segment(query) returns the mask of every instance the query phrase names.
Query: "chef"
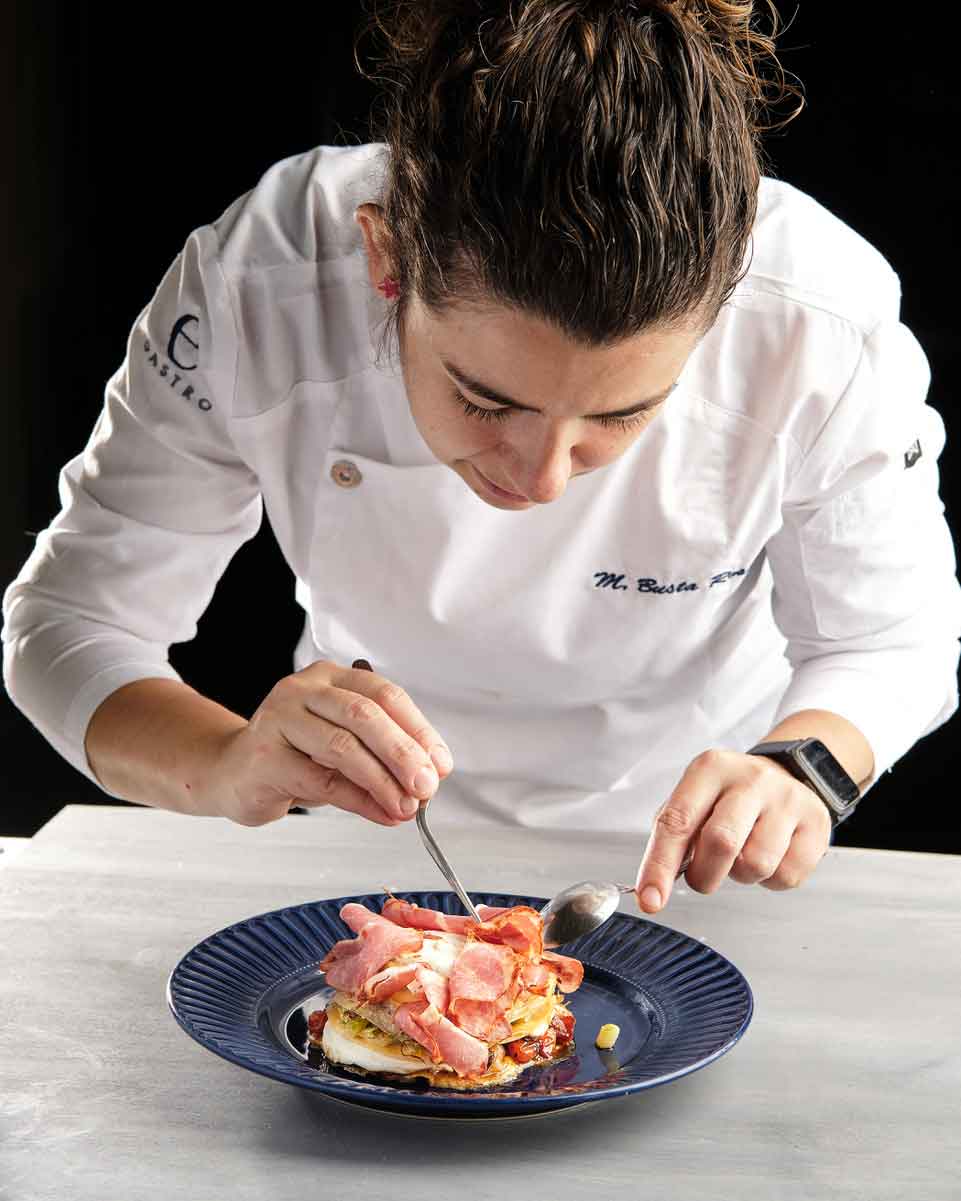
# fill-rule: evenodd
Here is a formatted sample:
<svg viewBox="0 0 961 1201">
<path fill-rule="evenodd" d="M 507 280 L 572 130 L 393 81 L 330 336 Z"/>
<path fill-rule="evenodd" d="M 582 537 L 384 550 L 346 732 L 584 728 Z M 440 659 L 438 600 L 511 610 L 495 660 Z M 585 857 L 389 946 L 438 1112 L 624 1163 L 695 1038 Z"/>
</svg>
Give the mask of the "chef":
<svg viewBox="0 0 961 1201">
<path fill-rule="evenodd" d="M 404 821 L 445 781 L 436 807 L 451 821 L 583 831 L 619 829 L 646 849 L 636 880 L 641 908 L 660 910 L 686 856 L 691 887 L 713 893 L 725 877 L 782 890 L 802 883 L 828 848 L 833 827 L 909 748 L 954 712 L 961 600 L 937 482 L 944 424 L 925 402 L 930 370 L 917 340 L 899 319 L 899 278 L 881 254 L 809 196 L 758 171 L 753 140 L 713 134 L 717 177 L 665 194 L 660 180 L 706 169 L 676 145 L 630 137 L 641 107 L 619 102 L 572 127 L 559 119 L 572 89 L 599 86 L 587 58 L 660 54 L 665 72 L 684 68 L 661 27 L 701 46 L 722 33 L 697 6 L 624 6 L 568 5 L 546 26 L 527 3 L 513 25 L 488 21 L 483 55 L 461 65 L 485 83 L 465 89 L 430 48 L 450 33 L 444 6 L 419 5 L 419 59 L 396 30 L 395 60 L 410 73 L 385 140 L 350 148 L 321 147 L 280 161 L 215 221 L 195 229 L 136 323 L 87 445 L 60 473 L 61 509 L 4 595 L 4 680 L 14 702 L 61 754 L 110 796 L 254 825 L 329 804 L 390 827 Z M 231 556 L 258 530 L 264 510 L 293 573 L 305 620 L 292 665 L 249 720 L 198 694 L 168 663 L 168 646 L 190 639 Z M 255 595 L 237 615 L 237 655 L 264 633 Z M 550 67 L 575 35 L 585 57 L 580 81 Z M 650 183 L 638 162 L 665 154 Z M 746 97 L 718 123 L 743 119 Z M 451 120 L 468 144 L 444 134 Z"/>
</svg>

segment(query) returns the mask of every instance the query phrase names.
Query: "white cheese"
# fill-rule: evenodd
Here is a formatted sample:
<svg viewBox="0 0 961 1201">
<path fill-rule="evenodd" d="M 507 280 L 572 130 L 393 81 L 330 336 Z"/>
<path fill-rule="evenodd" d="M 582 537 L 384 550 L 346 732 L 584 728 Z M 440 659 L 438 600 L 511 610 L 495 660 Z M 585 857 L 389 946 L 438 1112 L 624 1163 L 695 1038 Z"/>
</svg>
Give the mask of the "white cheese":
<svg viewBox="0 0 961 1201">
<path fill-rule="evenodd" d="M 322 1045 L 324 1053 L 330 1060 L 350 1066 L 354 1065 L 369 1071 L 384 1071 L 398 1073 L 407 1073 L 424 1070 L 426 1062 L 398 1053 L 387 1053 L 362 1039 L 354 1039 L 345 1034 L 333 1018 L 328 1018 L 322 1033 Z"/>
<path fill-rule="evenodd" d="M 422 948 L 418 951 L 404 954 L 391 962 L 396 963 L 414 961 L 425 964 L 446 978 L 449 976 L 456 960 L 467 941 L 464 936 L 444 931 L 424 931 Z"/>
</svg>

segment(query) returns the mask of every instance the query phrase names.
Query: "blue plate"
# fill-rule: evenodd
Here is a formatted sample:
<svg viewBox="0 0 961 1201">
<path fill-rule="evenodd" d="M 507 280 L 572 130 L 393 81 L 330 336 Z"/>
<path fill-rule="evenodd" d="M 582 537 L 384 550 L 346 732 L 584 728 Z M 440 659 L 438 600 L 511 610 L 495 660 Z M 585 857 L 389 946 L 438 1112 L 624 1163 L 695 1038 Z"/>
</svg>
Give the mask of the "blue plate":
<svg viewBox="0 0 961 1201">
<path fill-rule="evenodd" d="M 344 903 L 357 902 L 379 912 L 385 899 L 383 892 L 313 902 L 253 917 L 211 935 L 183 957 L 168 980 L 167 1001 L 176 1020 L 191 1037 L 216 1054 L 251 1071 L 353 1103 L 412 1116 L 467 1118 L 516 1117 L 612 1098 L 670 1082 L 709 1064 L 734 1047 L 751 1021 L 754 1000 L 746 979 L 729 961 L 703 943 L 657 923 L 618 912 L 599 929 L 561 949 L 585 963 L 584 983 L 567 1000 L 576 1020 L 574 1053 L 564 1060 L 526 1072 L 506 1086 L 464 1093 L 355 1077 L 307 1051 L 307 1016 L 333 995 L 317 965 L 336 940 L 355 936 L 338 915 Z M 464 910 L 452 892 L 407 892 L 394 894 L 415 904 L 453 914 Z M 529 905 L 540 910 L 547 898 L 471 892 L 474 902 L 497 906 Z M 601 1052 L 593 1044 L 600 1026 L 611 1021 L 621 1028 L 613 1051 Z"/>
</svg>

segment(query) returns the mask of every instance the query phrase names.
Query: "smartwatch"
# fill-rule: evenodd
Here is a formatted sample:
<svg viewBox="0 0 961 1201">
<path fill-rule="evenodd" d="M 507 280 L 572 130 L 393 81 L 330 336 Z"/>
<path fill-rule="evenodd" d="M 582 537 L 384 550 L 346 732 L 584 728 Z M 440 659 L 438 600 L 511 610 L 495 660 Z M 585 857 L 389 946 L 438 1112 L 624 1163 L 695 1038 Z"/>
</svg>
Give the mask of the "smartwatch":
<svg viewBox="0 0 961 1201">
<path fill-rule="evenodd" d="M 832 829 L 854 812 L 860 798 L 860 793 L 857 785 L 823 743 L 814 737 L 791 741 L 761 743 L 750 749 L 747 754 L 766 756 L 779 763 L 816 793 L 828 808 L 831 816 Z"/>
</svg>

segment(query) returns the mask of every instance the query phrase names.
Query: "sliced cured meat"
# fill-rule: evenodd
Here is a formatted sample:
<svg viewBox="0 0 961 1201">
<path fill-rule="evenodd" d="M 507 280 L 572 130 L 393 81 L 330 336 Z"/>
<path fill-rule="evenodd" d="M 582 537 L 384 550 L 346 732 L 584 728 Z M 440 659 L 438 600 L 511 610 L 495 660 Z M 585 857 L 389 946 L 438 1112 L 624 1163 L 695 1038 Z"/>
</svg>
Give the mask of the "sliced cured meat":
<svg viewBox="0 0 961 1201">
<path fill-rule="evenodd" d="M 334 944 L 319 966 L 326 974 L 327 983 L 336 989 L 359 996 L 366 981 L 379 972 L 393 959 L 402 954 L 419 950 L 424 937 L 419 931 L 400 927 L 357 905 L 347 904 L 341 911 L 342 918 L 349 926 L 353 922 L 360 926 L 357 938 L 341 940 Z M 369 914 L 370 919 L 360 924 L 360 915 L 354 910 L 361 910 Z"/>
<path fill-rule="evenodd" d="M 500 914 L 508 912 L 510 907 L 487 906 L 482 904 L 475 907 L 482 920 L 488 920 Z"/>
<path fill-rule="evenodd" d="M 541 956 L 543 949 L 543 920 L 537 911 L 527 906 L 515 906 L 474 925 L 473 937 L 487 942 L 503 944 L 525 958 L 536 962 Z"/>
<path fill-rule="evenodd" d="M 510 1024 L 506 1017 L 517 991 L 518 960 L 515 952 L 506 946 L 481 942 L 468 942 L 457 958 L 449 978 L 450 996 L 449 1015 L 456 1024 L 469 1033 L 488 1042 L 496 1041 L 510 1036 Z"/>
<path fill-rule="evenodd" d="M 372 920 L 380 916 L 359 903 L 347 903 L 339 910 L 339 917 L 357 934 Z"/>
<path fill-rule="evenodd" d="M 371 1002 L 379 1002 L 391 996 L 402 989 L 415 979 L 419 966 L 415 963 L 407 963 L 386 968 L 367 979 L 362 987 L 365 995 Z"/>
<path fill-rule="evenodd" d="M 550 991 L 558 975 L 545 964 L 530 962 L 523 965 L 519 974 L 519 980 L 520 986 L 534 993 L 545 995 Z"/>
<path fill-rule="evenodd" d="M 391 897 L 383 905 L 382 915 L 399 925 L 426 930 L 436 930 L 466 935 L 478 924 L 468 915 L 448 914 Z M 508 911 L 506 907 L 499 907 L 480 905 L 477 910 L 482 919 L 486 920 Z"/>
<path fill-rule="evenodd" d="M 462 1030 L 425 1000 L 400 1005 L 394 1013 L 394 1021 L 397 1027 L 427 1050 L 434 1063 L 446 1063 L 460 1076 L 480 1075 L 486 1070 L 488 1062 L 488 1047 L 486 1043 Z"/>
<path fill-rule="evenodd" d="M 481 942 L 468 942 L 457 958 L 449 977 L 451 1000 L 452 1004 L 459 998 L 487 1001 L 495 1000 L 510 989 L 518 968 L 516 955 L 509 947 Z"/>
<path fill-rule="evenodd" d="M 477 924 L 468 915 L 450 915 L 391 897 L 385 903 L 382 910 L 382 916 L 400 926 L 425 930 L 437 930 L 465 934 Z"/>
<path fill-rule="evenodd" d="M 560 955 L 551 951 L 544 951 L 541 959 L 557 972 L 558 980 L 557 985 L 561 992 L 568 993 L 576 990 L 583 981 L 584 971 L 583 962 L 574 958 Z"/>
<path fill-rule="evenodd" d="M 484 1001 L 461 997 L 451 1002 L 449 1016 L 461 1029 L 486 1043 L 504 1042 L 511 1037 L 512 1027 L 507 1015 L 511 1005 L 510 997 L 506 993 L 503 999 Z"/>
<path fill-rule="evenodd" d="M 429 1002 L 424 999 L 420 999 L 415 1001 L 402 1004 L 394 1011 L 393 1020 L 396 1027 L 426 1049 L 434 1062 L 441 1062 L 441 1057 L 439 1047 L 436 1039 L 423 1028 L 417 1018 L 430 1007 Z"/>
<path fill-rule="evenodd" d="M 449 1005 L 449 984 L 448 979 L 440 973 L 419 963 L 416 967 L 416 988 L 413 983 L 410 987 L 410 992 L 421 991 L 428 1002 L 436 1008 L 442 1014 L 447 1014 Z"/>
</svg>

